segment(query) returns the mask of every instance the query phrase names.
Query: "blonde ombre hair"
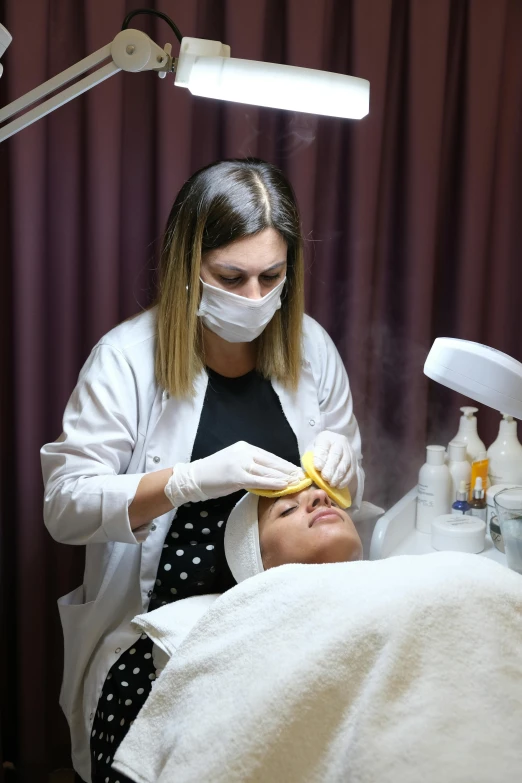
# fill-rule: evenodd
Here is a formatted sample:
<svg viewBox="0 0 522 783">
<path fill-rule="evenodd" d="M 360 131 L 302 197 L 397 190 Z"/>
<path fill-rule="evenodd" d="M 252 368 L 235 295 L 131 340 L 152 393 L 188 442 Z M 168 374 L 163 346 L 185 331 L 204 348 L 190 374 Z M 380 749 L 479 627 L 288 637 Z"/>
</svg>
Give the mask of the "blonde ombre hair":
<svg viewBox="0 0 522 783">
<path fill-rule="evenodd" d="M 175 201 L 168 219 L 161 256 L 157 300 L 157 342 L 155 364 L 157 382 L 176 397 L 186 397 L 194 394 L 194 381 L 205 365 L 202 323 L 197 315 L 200 298 L 200 274 L 202 257 L 205 252 L 228 245 L 241 238 L 255 234 L 267 228 L 275 228 L 287 244 L 287 272 L 281 307 L 257 340 L 257 370 L 266 377 L 276 379 L 290 389 L 296 389 L 301 369 L 302 355 L 302 325 L 304 309 L 304 278 L 303 245 L 299 214 L 293 189 L 281 171 L 271 164 L 252 158 L 221 161 L 199 170 L 183 185 Z"/>
</svg>

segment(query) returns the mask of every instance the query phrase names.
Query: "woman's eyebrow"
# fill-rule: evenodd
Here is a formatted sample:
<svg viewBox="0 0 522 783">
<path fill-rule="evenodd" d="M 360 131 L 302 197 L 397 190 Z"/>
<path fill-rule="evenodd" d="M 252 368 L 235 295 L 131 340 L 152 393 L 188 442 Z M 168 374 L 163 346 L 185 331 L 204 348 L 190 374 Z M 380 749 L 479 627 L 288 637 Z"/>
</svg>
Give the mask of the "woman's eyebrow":
<svg viewBox="0 0 522 783">
<path fill-rule="evenodd" d="M 239 267 L 232 265 L 224 263 L 218 262 L 214 262 L 215 266 L 221 269 L 224 269 L 229 271 L 244 272 L 245 270 Z"/>
<path fill-rule="evenodd" d="M 213 265 L 221 269 L 243 273 L 246 271 L 238 266 L 216 261 Z M 264 273 L 268 272 L 273 271 L 283 266 L 288 262 L 282 261 L 276 263 L 264 270 Z"/>
</svg>

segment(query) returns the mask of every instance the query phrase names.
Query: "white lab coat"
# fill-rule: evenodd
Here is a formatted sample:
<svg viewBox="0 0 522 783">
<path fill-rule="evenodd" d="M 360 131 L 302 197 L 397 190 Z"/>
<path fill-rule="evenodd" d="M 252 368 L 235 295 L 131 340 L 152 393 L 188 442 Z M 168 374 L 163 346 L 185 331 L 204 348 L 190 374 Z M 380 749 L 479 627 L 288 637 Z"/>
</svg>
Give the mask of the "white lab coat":
<svg viewBox="0 0 522 783">
<path fill-rule="evenodd" d="M 156 309 L 151 309 L 114 328 L 97 343 L 84 366 L 64 414 L 63 432 L 58 440 L 43 447 L 41 453 L 45 490 L 44 511 L 45 525 L 58 542 L 86 545 L 85 583 L 58 601 L 64 636 L 64 674 L 60 702 L 70 726 L 74 767 L 86 781 L 90 781 L 90 733 L 96 707 L 107 673 L 122 652 L 135 642 L 139 634 L 130 624 L 133 618 L 147 610 L 164 540 L 175 514 L 174 510 L 133 531 L 129 524 L 128 510 L 143 474 L 190 460 L 207 385 L 207 375 L 203 371 L 197 379 L 195 397 L 185 400 L 175 399 L 156 384 L 154 366 Z M 364 474 L 360 466 L 361 442 L 346 371 L 332 340 L 317 322 L 305 315 L 303 365 L 297 393 L 290 392 L 274 380 L 273 384 L 285 415 L 296 436 L 302 454 L 316 434 L 326 429 L 346 434 L 359 460 L 357 477 L 351 490 L 356 505 L 362 497 Z"/>
</svg>

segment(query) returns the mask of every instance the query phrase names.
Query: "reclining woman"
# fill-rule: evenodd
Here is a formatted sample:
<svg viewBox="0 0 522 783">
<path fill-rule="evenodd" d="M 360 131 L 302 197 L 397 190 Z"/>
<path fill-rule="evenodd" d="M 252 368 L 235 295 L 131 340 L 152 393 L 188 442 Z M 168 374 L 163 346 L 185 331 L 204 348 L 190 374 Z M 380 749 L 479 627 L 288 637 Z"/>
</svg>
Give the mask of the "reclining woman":
<svg viewBox="0 0 522 783">
<path fill-rule="evenodd" d="M 315 486 L 274 500 L 248 493 L 238 502 L 227 521 L 224 553 L 238 585 L 220 596 L 193 597 L 134 619 L 136 624 L 171 656 L 116 756 L 113 768 L 140 783 L 199 783 L 202 779 L 219 783 L 268 782 L 317 783 L 324 781 L 427 783 L 498 780 L 519 783 L 522 756 L 519 738 L 522 722 L 522 578 L 501 565 L 480 556 L 450 552 L 391 558 L 375 562 L 363 561 L 361 542 L 349 514 L 338 507 L 321 488 Z"/>
</svg>

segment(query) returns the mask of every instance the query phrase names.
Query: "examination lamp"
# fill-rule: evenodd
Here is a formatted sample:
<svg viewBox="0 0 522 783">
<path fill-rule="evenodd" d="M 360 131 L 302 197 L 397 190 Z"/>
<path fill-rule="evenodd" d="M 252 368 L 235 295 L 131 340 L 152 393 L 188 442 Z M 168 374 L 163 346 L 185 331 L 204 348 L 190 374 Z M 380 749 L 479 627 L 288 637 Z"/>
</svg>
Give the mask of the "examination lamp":
<svg viewBox="0 0 522 783">
<path fill-rule="evenodd" d="M 369 82 L 364 79 L 346 75 L 311 69 L 278 64 L 230 58 L 230 47 L 219 42 L 203 39 L 183 37 L 171 19 L 164 14 L 147 9 L 138 9 L 129 14 L 124 21 L 122 29 L 109 44 L 0 110 L 0 142 L 6 139 L 101 82 L 121 71 L 137 72 L 151 70 L 163 78 L 168 74 L 175 74 L 174 85 L 186 88 L 194 95 L 256 105 L 337 117 L 359 119 L 369 113 Z M 172 45 L 166 44 L 162 49 L 140 30 L 128 28 L 129 20 L 137 14 L 153 14 L 167 22 L 180 42 L 179 58 L 172 58 Z M 0 58 L 13 39 L 7 30 L 0 24 Z M 13 115 L 20 115 L 17 119 L 5 124 Z M 52 98 L 40 103 L 42 99 L 52 94 Z M 78 78 L 89 71 L 88 75 L 79 81 Z M 38 102 L 36 108 L 28 109 Z"/>
<path fill-rule="evenodd" d="M 509 356 L 495 349 L 478 343 L 452 338 L 437 338 L 432 346 L 424 367 L 424 373 L 430 378 L 471 399 L 522 420 L 522 364 Z"/>
</svg>

